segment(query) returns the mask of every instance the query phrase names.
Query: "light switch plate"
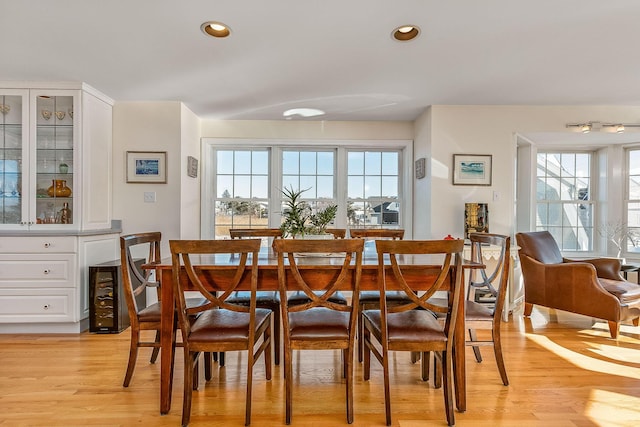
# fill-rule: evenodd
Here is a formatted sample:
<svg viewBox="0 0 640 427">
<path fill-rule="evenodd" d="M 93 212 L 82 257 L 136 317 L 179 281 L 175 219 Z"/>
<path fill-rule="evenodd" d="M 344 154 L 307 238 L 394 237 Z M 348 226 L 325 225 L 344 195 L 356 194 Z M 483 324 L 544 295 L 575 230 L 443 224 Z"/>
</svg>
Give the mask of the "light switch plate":
<svg viewBox="0 0 640 427">
<path fill-rule="evenodd" d="M 155 203 L 156 201 L 156 192 L 144 192 L 144 202 L 147 203 Z"/>
</svg>

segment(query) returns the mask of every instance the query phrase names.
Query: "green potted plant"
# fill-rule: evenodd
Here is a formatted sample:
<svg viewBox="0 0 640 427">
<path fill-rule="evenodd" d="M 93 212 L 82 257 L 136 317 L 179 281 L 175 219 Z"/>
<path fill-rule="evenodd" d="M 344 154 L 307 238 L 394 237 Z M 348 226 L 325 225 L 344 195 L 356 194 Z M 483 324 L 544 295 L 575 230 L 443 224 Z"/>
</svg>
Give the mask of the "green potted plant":
<svg viewBox="0 0 640 427">
<path fill-rule="evenodd" d="M 321 235 L 326 234 L 326 228 L 335 218 L 337 211 L 337 205 L 332 204 L 314 213 L 312 211 L 311 207 L 308 202 L 302 200 L 302 194 L 309 189 L 295 190 L 291 187 L 285 188 L 281 191 L 284 197 L 285 207 L 282 213 L 283 221 L 280 228 L 284 237 L 303 237 L 311 235 Z"/>
</svg>

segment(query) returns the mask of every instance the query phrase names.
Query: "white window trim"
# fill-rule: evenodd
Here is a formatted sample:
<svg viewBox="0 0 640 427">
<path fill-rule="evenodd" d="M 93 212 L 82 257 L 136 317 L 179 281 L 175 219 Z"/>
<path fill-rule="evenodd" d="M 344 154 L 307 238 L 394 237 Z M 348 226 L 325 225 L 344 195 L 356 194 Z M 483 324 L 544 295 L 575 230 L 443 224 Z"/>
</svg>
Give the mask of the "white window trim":
<svg viewBox="0 0 640 427">
<path fill-rule="evenodd" d="M 201 239 L 212 239 L 213 228 L 211 223 L 214 208 L 211 204 L 211 198 L 207 195 L 214 194 L 211 185 L 216 172 L 216 166 L 213 157 L 214 149 L 263 149 L 267 147 L 271 149 L 270 191 L 270 213 L 280 211 L 281 197 L 279 185 L 282 168 L 282 149 L 286 148 L 309 149 L 320 149 L 329 148 L 337 150 L 336 171 L 347 171 L 347 161 L 346 150 L 350 149 L 365 150 L 383 150 L 388 149 L 401 150 L 401 161 L 399 174 L 401 191 L 404 207 L 399 221 L 405 232 L 405 238 L 412 238 L 413 188 L 413 140 L 345 140 L 291 139 L 256 139 L 216 138 L 206 137 L 201 139 L 202 176 L 201 187 Z M 345 174 L 344 179 L 336 180 L 336 198 L 338 205 L 335 228 L 347 228 L 347 180 Z M 270 215 L 269 227 L 279 227 L 279 217 L 276 215 Z"/>
</svg>

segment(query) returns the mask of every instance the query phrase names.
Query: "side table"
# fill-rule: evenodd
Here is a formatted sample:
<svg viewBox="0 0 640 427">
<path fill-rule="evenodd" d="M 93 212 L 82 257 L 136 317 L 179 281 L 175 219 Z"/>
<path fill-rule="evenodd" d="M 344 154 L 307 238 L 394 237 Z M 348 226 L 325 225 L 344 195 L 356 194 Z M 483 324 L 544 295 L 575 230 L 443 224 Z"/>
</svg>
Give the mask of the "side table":
<svg viewBox="0 0 640 427">
<path fill-rule="evenodd" d="M 623 264 L 621 267 L 621 272 L 626 281 L 628 273 L 632 272 L 636 272 L 637 274 L 637 283 L 640 284 L 640 265 L 636 264 Z"/>
</svg>

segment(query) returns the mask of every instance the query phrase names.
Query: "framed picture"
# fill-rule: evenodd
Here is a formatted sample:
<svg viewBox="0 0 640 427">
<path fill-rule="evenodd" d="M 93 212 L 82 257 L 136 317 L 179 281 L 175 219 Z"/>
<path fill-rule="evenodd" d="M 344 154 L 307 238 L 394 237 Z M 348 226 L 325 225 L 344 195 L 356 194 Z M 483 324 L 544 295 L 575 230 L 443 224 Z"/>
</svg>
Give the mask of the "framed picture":
<svg viewBox="0 0 640 427">
<path fill-rule="evenodd" d="M 188 157 L 187 173 L 189 177 L 197 178 L 198 168 L 198 160 L 192 156 L 188 156 Z"/>
<path fill-rule="evenodd" d="M 167 183 L 167 177 L 166 152 L 153 152 L 127 151 L 126 155 L 127 169 L 127 183 Z"/>
<path fill-rule="evenodd" d="M 454 154 L 453 161 L 453 185 L 465 185 L 490 186 L 492 181 L 492 155 Z"/>
</svg>

